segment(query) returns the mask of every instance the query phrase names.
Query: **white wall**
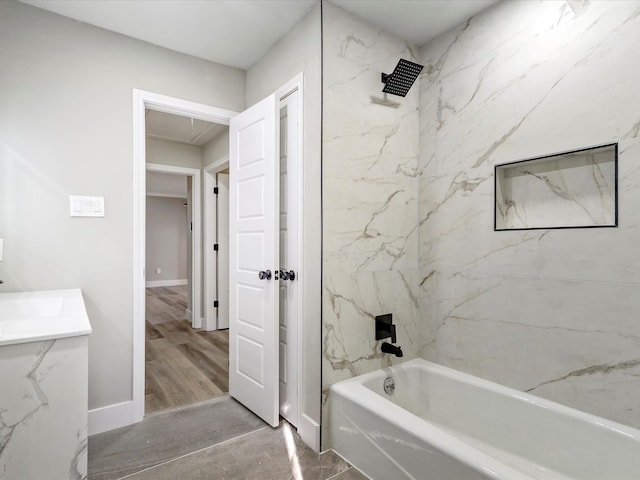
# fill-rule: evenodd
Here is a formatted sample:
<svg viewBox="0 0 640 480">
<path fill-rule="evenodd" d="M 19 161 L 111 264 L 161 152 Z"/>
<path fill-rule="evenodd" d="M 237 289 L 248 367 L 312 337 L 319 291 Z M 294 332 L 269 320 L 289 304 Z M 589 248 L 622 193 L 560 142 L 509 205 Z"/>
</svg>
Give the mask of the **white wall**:
<svg viewBox="0 0 640 480">
<path fill-rule="evenodd" d="M 201 161 L 203 169 L 215 162 L 227 157 L 229 153 L 229 130 L 227 127 L 224 131 L 202 146 L 201 151 L 202 160 Z"/>
<path fill-rule="evenodd" d="M 237 111 L 243 110 L 245 103 L 245 75 L 243 71 L 180 54 L 16 2 L 0 2 L 0 201 L 0 238 L 4 238 L 4 261 L 0 263 L 0 276 L 5 282 L 1 291 L 35 290 L 81 287 L 93 329 L 89 345 L 89 409 L 132 400 L 132 313 L 133 243 L 132 90 L 136 88 Z M 68 194 L 105 196 L 105 218 L 69 218 Z"/>
<path fill-rule="evenodd" d="M 187 183 L 185 175 L 179 175 L 148 171 L 146 173 L 146 183 L 147 195 L 181 198 L 187 198 Z"/>
<path fill-rule="evenodd" d="M 167 165 L 200 169 L 202 165 L 202 147 L 191 145 L 154 138 L 146 137 L 146 162 Z"/>
<path fill-rule="evenodd" d="M 186 199 L 162 197 L 147 196 L 146 201 L 146 282 L 186 280 L 188 275 L 187 260 L 187 227 L 188 229 Z M 156 273 L 156 268 L 161 268 L 161 274 Z"/>
<path fill-rule="evenodd" d="M 503 2 L 420 49 L 420 59 L 425 66 L 420 90 L 420 253 L 422 316 L 426 319 L 423 355 L 440 363 L 636 427 L 640 427 L 640 322 L 640 258 L 637 252 L 640 241 L 640 146 L 639 79 L 640 3 L 615 1 L 553 2 Z M 619 173 L 619 228 L 513 231 L 493 232 L 493 169 L 496 164 L 611 142 L 620 142 Z"/>
<path fill-rule="evenodd" d="M 321 342 L 320 337 L 321 233 L 321 81 L 321 10 L 319 4 L 285 37 L 278 42 L 263 58 L 248 70 L 246 105 L 251 105 L 272 93 L 299 73 L 304 72 L 304 145 L 303 158 L 304 166 L 303 193 L 304 217 L 303 234 L 305 250 L 304 267 L 302 272 L 304 287 L 301 297 L 304 306 L 305 316 L 302 321 L 304 343 L 301 347 L 303 353 L 302 376 L 304 384 L 300 386 L 301 410 L 301 434 L 303 439 L 314 447 L 319 448 L 317 431 L 320 420 L 320 372 Z"/>
</svg>

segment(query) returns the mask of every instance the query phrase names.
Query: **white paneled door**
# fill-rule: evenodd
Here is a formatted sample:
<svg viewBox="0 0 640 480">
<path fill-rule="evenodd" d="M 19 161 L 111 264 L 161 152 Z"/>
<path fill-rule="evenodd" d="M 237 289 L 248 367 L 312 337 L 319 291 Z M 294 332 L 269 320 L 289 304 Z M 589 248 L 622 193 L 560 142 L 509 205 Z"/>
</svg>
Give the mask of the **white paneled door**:
<svg viewBox="0 0 640 480">
<path fill-rule="evenodd" d="M 279 283 L 277 274 L 279 266 L 279 111 L 275 96 L 272 95 L 232 119 L 230 123 L 230 155 L 229 276 L 230 280 L 229 305 L 229 393 L 272 426 L 277 426 L 279 419 L 279 331 L 278 327 L 279 309 Z"/>
</svg>

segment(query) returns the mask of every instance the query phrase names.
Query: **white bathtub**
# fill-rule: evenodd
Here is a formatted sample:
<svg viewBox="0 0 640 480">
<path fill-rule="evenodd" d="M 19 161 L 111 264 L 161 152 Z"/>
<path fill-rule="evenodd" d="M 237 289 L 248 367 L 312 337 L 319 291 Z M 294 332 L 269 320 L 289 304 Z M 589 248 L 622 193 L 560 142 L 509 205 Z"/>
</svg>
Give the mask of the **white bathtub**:
<svg viewBox="0 0 640 480">
<path fill-rule="evenodd" d="M 526 479 L 568 479 L 623 480 L 640 479 L 640 430 L 632 428 L 432 363 L 418 359 L 394 367 L 377 371 L 335 384 L 331 389 L 331 437 L 333 449 L 374 480 L 418 479 L 431 480 L 501 479 L 507 480 Z M 386 377 L 393 377 L 395 390 L 391 395 L 384 393 L 383 384 Z"/>
</svg>

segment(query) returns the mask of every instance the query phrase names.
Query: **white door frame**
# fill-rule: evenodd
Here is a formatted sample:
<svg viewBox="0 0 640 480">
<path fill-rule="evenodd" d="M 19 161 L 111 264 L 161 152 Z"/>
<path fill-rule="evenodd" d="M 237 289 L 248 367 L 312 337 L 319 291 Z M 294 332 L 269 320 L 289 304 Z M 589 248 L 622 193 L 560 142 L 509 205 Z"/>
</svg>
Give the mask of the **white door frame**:
<svg viewBox="0 0 640 480">
<path fill-rule="evenodd" d="M 213 189 L 216 183 L 215 175 L 229 167 L 229 157 L 227 155 L 204 168 L 203 180 L 204 184 L 204 210 L 203 214 L 204 236 L 204 288 L 203 292 L 204 302 L 204 329 L 208 331 L 213 330 L 217 328 L 213 302 L 215 300 L 213 292 L 217 287 L 216 269 L 214 252 L 211 246 L 215 243 L 216 235 L 216 224 L 217 216 L 215 200 Z"/>
<path fill-rule="evenodd" d="M 202 263 L 201 254 L 201 194 L 200 190 L 201 180 L 201 173 L 199 169 L 151 163 L 146 163 L 146 171 L 151 172 L 163 173 L 191 177 L 192 181 L 192 186 L 191 195 L 188 199 L 191 205 L 191 220 L 192 224 L 191 239 L 191 275 L 190 282 L 191 298 L 192 302 L 191 307 L 191 316 L 192 328 L 202 328 L 201 307 L 201 267 Z"/>
<path fill-rule="evenodd" d="M 302 230 L 300 224 L 299 199 L 301 192 L 299 187 L 301 179 L 299 174 L 301 167 L 299 155 L 299 137 L 297 133 L 300 97 L 299 92 L 295 91 L 280 99 L 278 117 L 280 124 L 280 153 L 278 164 L 278 172 L 280 180 L 280 224 L 279 235 L 280 239 L 279 264 L 282 269 L 295 271 L 297 275 L 295 281 L 281 281 L 279 285 L 280 299 L 279 324 L 280 370 L 279 396 L 280 415 L 297 428 L 299 421 L 299 388 L 301 361 L 299 353 L 299 331 L 302 320 L 299 309 L 299 292 L 302 288 L 303 279 L 300 275 L 299 261 L 301 256 L 298 252 Z M 285 175 L 283 179 L 283 155 L 286 155 Z M 283 109 L 286 105 L 286 114 L 283 124 Z M 286 214 L 286 222 L 281 222 Z"/>
<path fill-rule="evenodd" d="M 304 368 L 303 341 L 305 332 L 304 315 L 305 309 L 304 286 L 303 282 L 304 276 L 304 197 L 303 193 L 304 177 L 304 115 L 303 74 L 300 73 L 276 91 L 276 96 L 280 101 L 295 92 L 298 96 L 298 126 L 296 132 L 287 131 L 289 135 L 296 134 L 298 147 L 297 158 L 299 167 L 297 171 L 297 196 L 298 200 L 297 217 L 298 230 L 297 235 L 297 249 L 298 257 L 297 262 L 296 281 L 299 282 L 298 289 L 298 306 L 296 314 L 297 344 L 297 360 L 298 368 L 296 381 L 298 390 L 297 401 L 298 420 L 297 425 L 298 431 L 301 437 L 311 444 L 315 443 L 308 440 L 316 435 L 306 430 L 313 430 L 309 426 L 308 422 L 304 421 L 302 404 L 304 387 Z M 307 382 L 312 382 L 316 380 L 307 378 Z"/>
<path fill-rule="evenodd" d="M 145 362 L 145 242 L 146 196 L 146 162 L 145 113 L 146 109 L 198 119 L 220 124 L 228 125 L 231 118 L 237 114 L 236 112 L 142 90 L 134 89 L 133 95 L 133 255 L 133 336 L 132 423 L 140 422 L 144 416 Z"/>
</svg>

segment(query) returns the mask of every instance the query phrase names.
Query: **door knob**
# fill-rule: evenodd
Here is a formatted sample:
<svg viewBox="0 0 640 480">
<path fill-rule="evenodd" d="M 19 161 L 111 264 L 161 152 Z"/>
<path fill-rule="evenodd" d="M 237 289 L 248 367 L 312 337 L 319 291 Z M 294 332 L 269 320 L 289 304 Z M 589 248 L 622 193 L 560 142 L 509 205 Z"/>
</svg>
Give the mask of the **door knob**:
<svg viewBox="0 0 640 480">
<path fill-rule="evenodd" d="M 258 274 L 259 279 L 262 280 L 270 280 L 272 277 L 272 272 L 269 270 L 265 270 L 267 271 L 260 271 Z"/>
<path fill-rule="evenodd" d="M 284 270 L 280 270 L 280 278 L 283 280 L 291 280 L 291 281 L 295 280 L 295 272 L 292 270 L 288 271 Z"/>
</svg>

